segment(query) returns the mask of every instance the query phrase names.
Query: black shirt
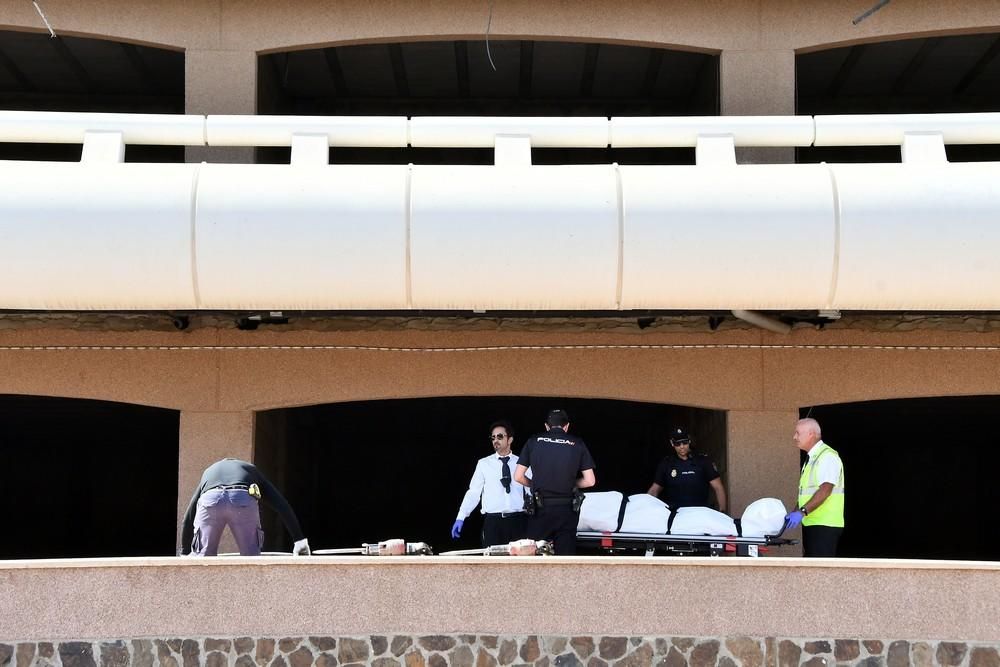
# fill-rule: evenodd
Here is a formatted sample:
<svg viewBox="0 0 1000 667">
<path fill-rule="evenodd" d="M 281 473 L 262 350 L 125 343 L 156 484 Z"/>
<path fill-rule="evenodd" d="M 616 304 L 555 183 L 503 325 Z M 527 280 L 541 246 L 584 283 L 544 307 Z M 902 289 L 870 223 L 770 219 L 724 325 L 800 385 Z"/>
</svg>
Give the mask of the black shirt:
<svg viewBox="0 0 1000 667">
<path fill-rule="evenodd" d="M 673 509 L 690 506 L 708 506 L 709 490 L 709 482 L 720 477 L 713 463 L 705 455 L 692 453 L 685 461 L 675 456 L 668 456 L 658 465 L 654 482 L 662 487 L 665 496 L 664 501 Z"/>
<path fill-rule="evenodd" d="M 228 458 L 216 462 L 205 470 L 190 502 L 183 521 L 181 546 L 184 554 L 189 552 L 193 536 L 193 526 L 198 500 L 205 491 L 218 486 L 229 485 L 244 485 L 257 484 L 260 489 L 262 501 L 278 513 L 294 541 L 302 540 L 304 536 L 297 518 L 289 504 L 279 491 L 259 471 L 253 464 L 237 459 Z"/>
<path fill-rule="evenodd" d="M 519 456 L 518 464 L 532 468 L 531 489 L 544 495 L 569 497 L 576 487 L 576 481 L 579 473 L 595 467 L 592 457 L 583 439 L 565 432 L 559 428 L 554 428 L 549 431 L 532 436 L 524 446 Z"/>
</svg>

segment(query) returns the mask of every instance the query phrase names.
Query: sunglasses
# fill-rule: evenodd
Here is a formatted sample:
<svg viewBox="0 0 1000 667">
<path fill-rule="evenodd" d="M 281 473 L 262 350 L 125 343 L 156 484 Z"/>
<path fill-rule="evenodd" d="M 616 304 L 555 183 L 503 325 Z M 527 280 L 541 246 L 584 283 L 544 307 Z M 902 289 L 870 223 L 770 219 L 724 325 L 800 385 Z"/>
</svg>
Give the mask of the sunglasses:
<svg viewBox="0 0 1000 667">
<path fill-rule="evenodd" d="M 682 439 L 680 440 L 671 440 L 671 445 L 674 447 L 678 447 L 684 445 L 691 445 L 691 439 Z"/>
<path fill-rule="evenodd" d="M 507 434 L 492 434 L 491 433 L 490 438 L 491 441 L 496 440 L 501 440 L 505 439 L 509 437 Z"/>
</svg>

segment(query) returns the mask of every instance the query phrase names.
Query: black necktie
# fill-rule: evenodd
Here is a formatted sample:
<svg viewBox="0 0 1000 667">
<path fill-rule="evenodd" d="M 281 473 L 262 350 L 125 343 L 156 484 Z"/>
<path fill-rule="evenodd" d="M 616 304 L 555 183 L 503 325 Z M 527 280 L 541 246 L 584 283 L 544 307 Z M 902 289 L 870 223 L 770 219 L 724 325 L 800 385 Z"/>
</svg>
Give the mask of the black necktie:
<svg viewBox="0 0 1000 667">
<path fill-rule="evenodd" d="M 508 463 L 510 456 L 503 456 L 499 457 L 502 463 L 502 467 L 501 482 L 505 489 L 505 492 L 509 494 L 511 485 L 511 472 Z"/>
</svg>

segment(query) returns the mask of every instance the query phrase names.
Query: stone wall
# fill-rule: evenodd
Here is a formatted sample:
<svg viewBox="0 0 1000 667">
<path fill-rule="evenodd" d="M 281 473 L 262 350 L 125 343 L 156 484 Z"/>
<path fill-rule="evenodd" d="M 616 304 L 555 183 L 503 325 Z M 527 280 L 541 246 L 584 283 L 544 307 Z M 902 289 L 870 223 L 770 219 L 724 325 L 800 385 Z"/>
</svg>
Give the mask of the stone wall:
<svg viewBox="0 0 1000 667">
<path fill-rule="evenodd" d="M 735 637 L 723 638 L 624 636 L 578 636 L 432 635 L 388 634 L 350 637 L 311 636 L 293 637 L 180 638 L 84 641 L 0 643 L 0 667 L 218 667 L 498 667 L 611 667 L 790 667 L 795 666 L 820 667 L 833 664 L 899 667 L 941 665 L 959 667 L 1000 667 L 1000 645 L 964 642 L 875 639 L 808 639 Z"/>
</svg>

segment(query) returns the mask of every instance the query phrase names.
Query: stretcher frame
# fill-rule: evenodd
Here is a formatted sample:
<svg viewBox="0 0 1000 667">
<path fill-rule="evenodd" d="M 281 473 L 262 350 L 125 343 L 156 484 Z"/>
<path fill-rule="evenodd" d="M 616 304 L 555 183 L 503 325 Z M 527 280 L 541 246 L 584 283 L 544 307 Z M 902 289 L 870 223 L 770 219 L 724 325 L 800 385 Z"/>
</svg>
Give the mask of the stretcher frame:
<svg viewBox="0 0 1000 667">
<path fill-rule="evenodd" d="M 606 553 L 629 553 L 640 551 L 648 558 L 660 553 L 667 555 L 695 555 L 716 557 L 726 555 L 757 557 L 770 548 L 797 544 L 798 540 L 783 538 L 780 534 L 757 537 L 670 534 L 600 531 L 577 531 L 577 545 L 596 546 Z"/>
</svg>

